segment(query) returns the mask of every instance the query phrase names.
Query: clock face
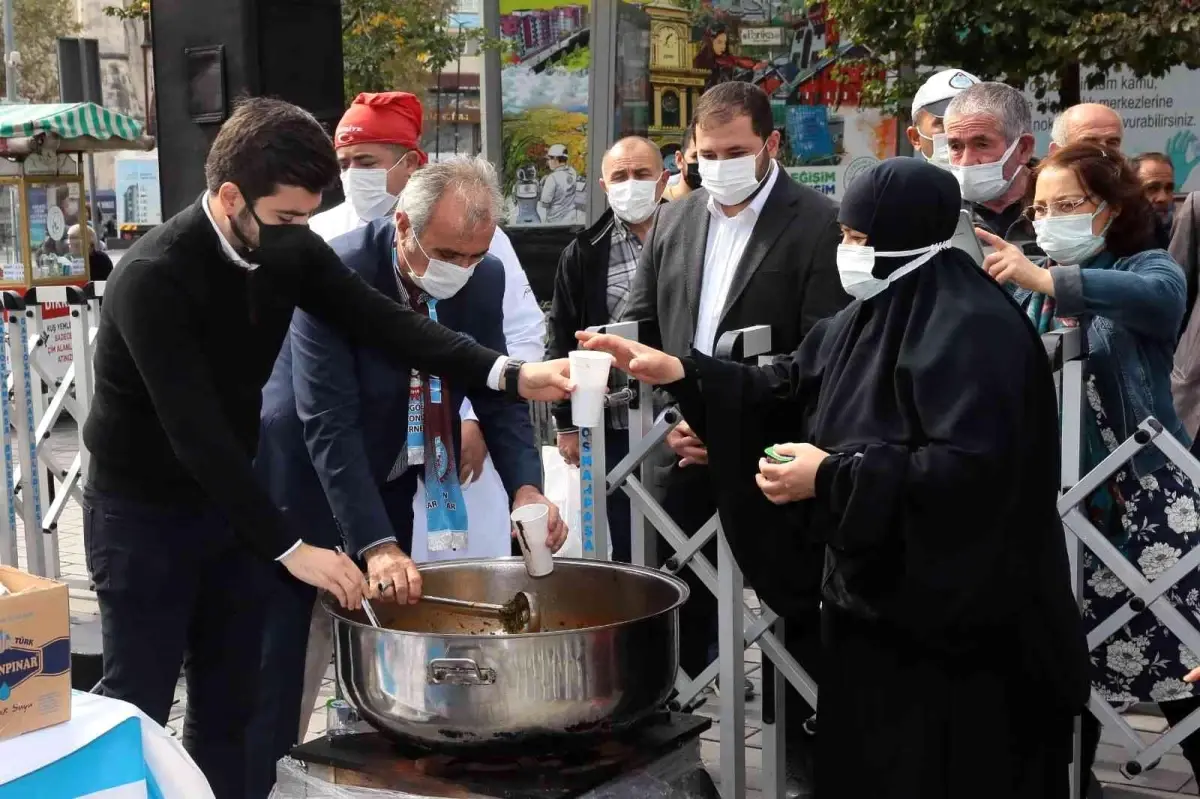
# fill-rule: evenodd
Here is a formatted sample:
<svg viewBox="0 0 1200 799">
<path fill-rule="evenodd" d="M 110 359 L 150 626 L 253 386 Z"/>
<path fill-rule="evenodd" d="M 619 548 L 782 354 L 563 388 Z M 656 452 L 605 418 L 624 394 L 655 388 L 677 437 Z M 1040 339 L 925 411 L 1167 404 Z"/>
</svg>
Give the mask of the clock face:
<svg viewBox="0 0 1200 799">
<path fill-rule="evenodd" d="M 657 52 L 659 64 L 663 66 L 680 66 L 679 40 L 678 35 L 673 29 L 666 29 L 659 32 Z"/>
<path fill-rule="evenodd" d="M 677 95 L 671 91 L 662 96 L 662 106 L 663 110 L 670 113 L 678 111 L 679 107 L 679 100 Z"/>
</svg>

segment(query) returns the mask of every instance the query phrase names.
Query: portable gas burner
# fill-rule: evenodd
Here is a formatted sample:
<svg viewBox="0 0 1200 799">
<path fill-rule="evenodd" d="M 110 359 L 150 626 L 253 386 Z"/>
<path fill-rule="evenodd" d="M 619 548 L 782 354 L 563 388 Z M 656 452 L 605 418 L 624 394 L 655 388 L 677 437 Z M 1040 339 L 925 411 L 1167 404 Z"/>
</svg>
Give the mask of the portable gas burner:
<svg viewBox="0 0 1200 799">
<path fill-rule="evenodd" d="M 485 797 L 497 799 L 559 799 L 628 796 L 671 784 L 673 799 L 715 799 L 718 794 L 700 759 L 699 737 L 713 722 L 701 716 L 661 711 L 631 730 L 585 741 L 554 739 L 524 743 L 518 747 L 433 751 L 395 741 L 375 732 L 324 737 L 293 748 L 291 757 L 304 764 L 308 779 L 341 786 L 393 791 L 406 797 Z M 280 791 L 288 798 L 286 779 L 281 770 Z"/>
</svg>

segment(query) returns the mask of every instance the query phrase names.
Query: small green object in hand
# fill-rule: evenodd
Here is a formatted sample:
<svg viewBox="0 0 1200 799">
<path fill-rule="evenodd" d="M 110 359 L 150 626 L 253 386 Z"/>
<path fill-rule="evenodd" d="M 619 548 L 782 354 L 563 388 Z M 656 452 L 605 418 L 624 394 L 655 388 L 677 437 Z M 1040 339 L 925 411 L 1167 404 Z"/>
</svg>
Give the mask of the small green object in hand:
<svg viewBox="0 0 1200 799">
<path fill-rule="evenodd" d="M 771 446 L 766 448 L 764 451 L 767 458 L 776 463 L 787 463 L 793 461 L 794 457 L 776 452 L 775 447 Z"/>
</svg>

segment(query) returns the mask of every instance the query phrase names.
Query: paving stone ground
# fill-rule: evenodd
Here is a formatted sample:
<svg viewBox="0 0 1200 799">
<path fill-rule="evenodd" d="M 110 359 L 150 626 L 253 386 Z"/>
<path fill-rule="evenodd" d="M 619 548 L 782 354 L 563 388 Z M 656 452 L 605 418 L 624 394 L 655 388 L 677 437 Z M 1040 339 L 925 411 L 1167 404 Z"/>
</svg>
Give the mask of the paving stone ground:
<svg viewBox="0 0 1200 799">
<path fill-rule="evenodd" d="M 1126 757 L 1107 733 L 1103 736 L 1097 758 L 1096 772 L 1104 787 L 1104 799 L 1131 799 L 1135 797 L 1199 796 L 1200 790 L 1187 762 L 1177 749 L 1166 755 L 1158 766 L 1133 780 L 1128 780 L 1117 770 Z M 755 684 L 756 698 L 746 705 L 746 727 L 738 734 L 746 741 L 747 799 L 759 799 L 762 783 L 761 654 L 756 646 L 746 652 L 747 677 Z M 76 502 L 69 501 L 58 524 L 61 577 L 68 580 L 87 581 L 80 509 Z M 77 431 L 68 421 L 52 433 L 50 445 L 62 464 L 69 464 L 77 449 Z M 1166 728 L 1165 721 L 1151 709 L 1138 707 L 1142 712 L 1129 712 L 1125 718 L 1149 741 Z M 309 727 L 309 738 L 319 737 L 325 730 L 324 704 L 335 694 L 332 667 L 328 672 Z M 702 738 L 702 755 L 710 772 L 718 782 L 719 742 L 723 731 L 715 724 Z M 71 613 L 82 616 L 98 613 L 94 598 L 84 590 L 71 589 Z M 178 734 L 187 700 L 185 687 L 181 678 L 168 725 L 172 734 Z M 713 694 L 698 712 L 717 718 L 721 699 Z M 21 566 L 25 565 L 24 531 L 19 529 Z M 1038 708 L 1029 707 L 1029 724 L 1038 724 Z M 747 601 L 754 605 L 753 593 L 747 591 Z"/>
</svg>

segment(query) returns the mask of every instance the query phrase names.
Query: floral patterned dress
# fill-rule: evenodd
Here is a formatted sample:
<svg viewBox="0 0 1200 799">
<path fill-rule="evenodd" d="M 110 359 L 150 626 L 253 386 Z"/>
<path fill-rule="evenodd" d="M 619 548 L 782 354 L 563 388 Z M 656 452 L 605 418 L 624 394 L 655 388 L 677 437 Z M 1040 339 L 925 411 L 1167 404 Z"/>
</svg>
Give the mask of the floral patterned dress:
<svg viewBox="0 0 1200 799">
<path fill-rule="evenodd" d="M 1128 465 L 1115 474 L 1106 489 L 1100 489 L 1089 504 L 1090 519 L 1149 581 L 1160 577 L 1200 541 L 1200 516 L 1197 512 L 1197 491 L 1190 479 L 1171 462 L 1138 480 Z M 1152 613 L 1146 610 L 1092 652 L 1093 685 L 1113 704 L 1147 701 L 1164 702 L 1193 696 L 1195 687 L 1181 678 L 1200 663 L 1200 659 L 1176 638 Z M 1093 555 L 1085 549 L 1082 612 L 1088 629 L 1103 621 L 1132 597 L 1118 578 Z M 1166 594 L 1188 619 L 1200 625 L 1200 572 L 1193 572 Z M 1108 424 L 1094 378 L 1088 378 L 1087 398 L 1103 451 L 1111 452 L 1121 442 Z"/>
</svg>

